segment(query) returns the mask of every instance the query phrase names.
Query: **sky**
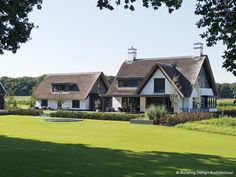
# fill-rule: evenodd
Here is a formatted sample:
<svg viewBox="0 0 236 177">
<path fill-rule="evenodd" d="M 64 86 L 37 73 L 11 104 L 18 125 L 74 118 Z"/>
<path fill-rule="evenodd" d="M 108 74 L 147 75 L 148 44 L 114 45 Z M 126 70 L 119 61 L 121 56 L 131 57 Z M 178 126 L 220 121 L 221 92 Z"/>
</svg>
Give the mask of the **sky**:
<svg viewBox="0 0 236 177">
<path fill-rule="evenodd" d="M 105 9 L 101 11 L 96 6 L 96 0 L 59 0 L 52 0 L 48 1 L 44 0 L 42 9 L 33 11 L 30 15 L 30 20 L 40 27 L 33 30 L 30 41 L 22 45 L 15 55 L 8 51 L 0 57 L 1 65 L 0 76 L 20 77 L 23 76 L 37 76 L 52 73 L 71 73 L 97 71 L 102 71 L 107 75 L 116 75 L 120 66 L 127 58 L 128 47 L 134 46 L 137 50 L 137 58 L 149 58 L 193 55 L 193 43 L 197 42 L 201 42 L 205 44 L 205 40 L 198 36 L 203 30 L 197 28 L 195 24 L 199 17 L 194 14 L 195 5 L 196 1 L 189 1 L 185 0 L 182 6 L 183 7 L 169 15 L 167 8 L 163 7 L 156 11 L 142 7 L 139 1 L 135 4 L 136 10 L 133 12 L 125 10 L 121 7 L 116 7 L 114 11 L 110 11 Z M 208 55 L 217 84 L 227 82 L 229 83 L 236 82 L 236 78 L 222 67 L 223 60 L 221 56 L 225 48 L 220 42 L 215 46 L 210 48 L 204 45 L 204 54 Z"/>
</svg>

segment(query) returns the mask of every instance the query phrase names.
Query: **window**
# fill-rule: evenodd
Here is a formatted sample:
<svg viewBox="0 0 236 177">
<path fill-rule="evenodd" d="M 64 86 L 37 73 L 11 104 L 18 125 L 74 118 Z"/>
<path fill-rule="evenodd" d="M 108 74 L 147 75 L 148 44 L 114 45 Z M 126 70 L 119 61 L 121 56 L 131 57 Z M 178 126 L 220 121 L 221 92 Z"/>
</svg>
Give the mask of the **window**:
<svg viewBox="0 0 236 177">
<path fill-rule="evenodd" d="M 80 100 L 72 100 L 72 108 L 80 108 Z"/>
<path fill-rule="evenodd" d="M 74 91 L 78 91 L 78 88 L 76 84 L 52 84 L 52 92 L 65 92 Z"/>
<path fill-rule="evenodd" d="M 139 83 L 143 80 L 141 79 L 120 79 L 122 80 L 118 80 L 118 87 L 138 87 Z"/>
<path fill-rule="evenodd" d="M 41 100 L 41 107 L 48 107 L 48 100 Z"/>
<path fill-rule="evenodd" d="M 155 78 L 154 81 L 154 93 L 164 93 L 165 91 L 165 78 Z"/>
<path fill-rule="evenodd" d="M 208 105 L 207 104 L 208 108 L 216 108 L 217 107 L 217 103 L 216 98 L 212 97 L 208 97 L 207 103 Z"/>
</svg>

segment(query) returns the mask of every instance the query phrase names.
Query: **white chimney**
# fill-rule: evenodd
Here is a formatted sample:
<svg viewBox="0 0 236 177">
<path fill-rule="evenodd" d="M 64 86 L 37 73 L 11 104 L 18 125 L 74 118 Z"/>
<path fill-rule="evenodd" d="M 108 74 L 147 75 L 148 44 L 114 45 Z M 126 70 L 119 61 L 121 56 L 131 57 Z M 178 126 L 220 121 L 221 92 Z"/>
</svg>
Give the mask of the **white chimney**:
<svg viewBox="0 0 236 177">
<path fill-rule="evenodd" d="M 133 48 L 133 46 L 129 49 L 128 50 L 128 60 L 135 60 L 137 55 L 137 49 Z"/>
<path fill-rule="evenodd" d="M 203 54 L 203 43 L 197 42 L 198 43 L 194 43 L 194 49 L 193 47 L 194 51 L 194 54 L 193 59 L 195 60 L 199 60 L 200 58 Z"/>
</svg>

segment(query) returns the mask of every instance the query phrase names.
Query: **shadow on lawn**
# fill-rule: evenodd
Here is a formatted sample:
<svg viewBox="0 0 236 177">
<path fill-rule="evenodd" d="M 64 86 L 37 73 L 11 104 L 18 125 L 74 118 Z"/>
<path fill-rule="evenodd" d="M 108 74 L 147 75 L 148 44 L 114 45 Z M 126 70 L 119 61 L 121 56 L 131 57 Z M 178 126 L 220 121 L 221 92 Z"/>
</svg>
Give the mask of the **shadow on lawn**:
<svg viewBox="0 0 236 177">
<path fill-rule="evenodd" d="M 137 153 L 126 151 L 102 148 L 89 147 L 85 145 L 77 144 L 61 144 L 31 140 L 27 140 L 2 136 L 0 136 L 0 177 L 129 177 L 127 176 L 138 177 L 165 176 L 174 176 L 176 171 L 181 169 L 198 170 L 224 170 L 233 171 L 236 159 L 228 159 L 217 156 L 185 153 L 187 154 L 164 152 L 157 152 Z"/>
</svg>

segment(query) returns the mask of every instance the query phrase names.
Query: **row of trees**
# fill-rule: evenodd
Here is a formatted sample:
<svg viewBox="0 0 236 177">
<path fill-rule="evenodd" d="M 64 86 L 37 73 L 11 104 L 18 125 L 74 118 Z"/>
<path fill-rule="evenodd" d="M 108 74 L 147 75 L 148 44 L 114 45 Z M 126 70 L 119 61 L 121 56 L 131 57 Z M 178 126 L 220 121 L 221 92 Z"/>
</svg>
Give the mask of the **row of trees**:
<svg viewBox="0 0 236 177">
<path fill-rule="evenodd" d="M 32 95 L 33 91 L 43 79 L 44 77 L 45 76 L 33 77 L 25 77 L 13 78 L 4 76 L 0 78 L 0 82 L 2 83 L 6 90 L 8 95 L 17 96 L 27 96 Z"/>
<path fill-rule="evenodd" d="M 0 83 L 2 83 L 6 90 L 8 95 L 17 96 L 28 96 L 32 95 L 33 91 L 39 84 L 43 79 L 45 75 L 41 75 L 43 76 L 35 77 L 23 77 L 15 78 L 7 77 L 5 76 L 0 78 Z M 110 83 L 110 85 L 114 78 L 114 76 L 106 76 L 109 83 Z"/>
<path fill-rule="evenodd" d="M 16 78 L 6 77 L 2 77 L 1 76 L 0 81 L 4 86 L 8 93 L 9 94 L 15 96 L 27 96 L 32 95 L 33 90 L 37 87 L 39 83 L 43 80 L 44 76 L 43 74 L 43 76 L 35 77 L 24 77 Z M 220 98 L 235 98 L 236 96 L 236 82 L 231 84 L 229 83 L 225 83 L 221 84 L 217 83 L 217 88 L 219 95 Z M 110 84 L 114 78 L 114 76 L 106 76 L 107 79 Z"/>
<path fill-rule="evenodd" d="M 221 84 L 217 83 L 217 88 L 219 95 L 220 98 L 236 98 L 236 81 L 235 83 L 229 84 L 230 83 L 225 83 Z"/>
</svg>

